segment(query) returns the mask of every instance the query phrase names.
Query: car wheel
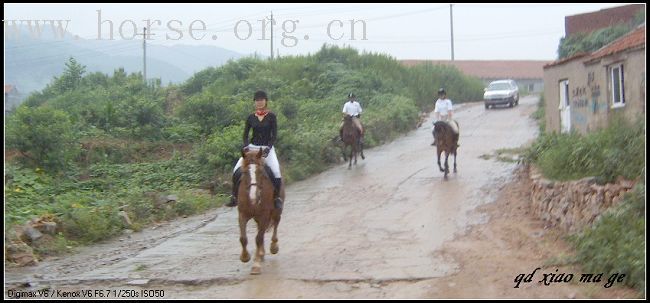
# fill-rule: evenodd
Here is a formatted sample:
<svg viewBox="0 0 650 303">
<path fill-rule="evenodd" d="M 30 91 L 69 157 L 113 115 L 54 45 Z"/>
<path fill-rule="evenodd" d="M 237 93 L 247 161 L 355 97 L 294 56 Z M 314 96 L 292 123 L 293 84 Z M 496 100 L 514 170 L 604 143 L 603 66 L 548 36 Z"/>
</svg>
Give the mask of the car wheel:
<svg viewBox="0 0 650 303">
<path fill-rule="evenodd" d="M 512 100 L 509 104 L 509 107 L 512 108 L 514 106 Z"/>
</svg>

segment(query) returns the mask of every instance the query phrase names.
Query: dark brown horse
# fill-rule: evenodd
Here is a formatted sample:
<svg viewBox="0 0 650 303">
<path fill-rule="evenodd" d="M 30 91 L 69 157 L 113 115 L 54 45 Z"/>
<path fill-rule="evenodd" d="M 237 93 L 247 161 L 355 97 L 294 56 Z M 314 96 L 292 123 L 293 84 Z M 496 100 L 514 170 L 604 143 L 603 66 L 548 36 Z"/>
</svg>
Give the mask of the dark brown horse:
<svg viewBox="0 0 650 303">
<path fill-rule="evenodd" d="M 343 157 L 347 162 L 346 155 L 346 150 L 349 145 L 351 147 L 349 163 L 348 169 L 350 169 L 352 164 L 352 158 L 354 155 L 354 163 L 356 166 L 357 160 L 357 154 L 360 152 L 362 159 L 366 159 L 363 153 L 363 146 L 360 142 L 361 135 L 360 132 L 355 125 L 353 121 L 353 117 L 349 115 L 344 116 L 344 121 L 342 133 L 343 151 Z"/>
<path fill-rule="evenodd" d="M 252 150 L 245 152 L 242 151 L 243 162 L 242 167 L 242 176 L 238 191 L 238 210 L 239 216 L 240 238 L 242 249 L 240 260 L 245 263 L 251 259 L 246 247 L 247 243 L 246 226 L 248 221 L 253 218 L 257 224 L 256 248 L 257 248 L 251 274 L 261 274 L 261 262 L 263 261 L 265 252 L 264 247 L 264 235 L 266 231 L 273 227 L 273 231 L 272 242 L 270 248 L 271 254 L 276 254 L 279 250 L 277 234 L 277 229 L 280 221 L 282 210 L 275 209 L 274 202 L 274 190 L 271 178 L 266 172 L 262 149 L 258 151 Z M 280 191 L 280 195 L 284 201 L 284 185 Z"/>
<path fill-rule="evenodd" d="M 433 135 L 436 142 L 437 150 L 437 162 L 441 172 L 445 172 L 444 177 L 446 179 L 449 172 L 448 159 L 449 155 L 452 154 L 454 155 L 454 173 L 458 172 L 457 171 L 456 166 L 456 160 L 458 144 L 459 134 L 452 127 L 449 123 L 456 123 L 456 129 L 458 129 L 458 123 L 455 121 L 448 122 L 442 121 L 438 121 L 434 123 Z M 445 166 L 443 170 L 440 161 L 440 156 L 443 151 L 445 152 Z"/>
</svg>

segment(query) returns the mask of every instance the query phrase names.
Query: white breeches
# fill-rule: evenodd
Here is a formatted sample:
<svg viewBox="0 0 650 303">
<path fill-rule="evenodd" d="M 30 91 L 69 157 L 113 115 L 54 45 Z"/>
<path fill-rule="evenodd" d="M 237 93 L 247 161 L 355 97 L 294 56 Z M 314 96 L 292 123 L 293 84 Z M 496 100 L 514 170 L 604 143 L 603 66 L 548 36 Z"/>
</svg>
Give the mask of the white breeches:
<svg viewBox="0 0 650 303">
<path fill-rule="evenodd" d="M 275 147 L 273 147 L 265 159 L 265 163 L 270 167 L 273 173 L 275 178 L 281 178 L 280 166 L 275 151 Z M 254 150 L 266 148 L 268 146 L 260 146 L 249 144 L 248 147 L 249 149 Z M 243 158 L 240 157 L 238 161 L 233 170 L 234 173 L 238 168 L 242 166 L 243 162 Z"/>
</svg>

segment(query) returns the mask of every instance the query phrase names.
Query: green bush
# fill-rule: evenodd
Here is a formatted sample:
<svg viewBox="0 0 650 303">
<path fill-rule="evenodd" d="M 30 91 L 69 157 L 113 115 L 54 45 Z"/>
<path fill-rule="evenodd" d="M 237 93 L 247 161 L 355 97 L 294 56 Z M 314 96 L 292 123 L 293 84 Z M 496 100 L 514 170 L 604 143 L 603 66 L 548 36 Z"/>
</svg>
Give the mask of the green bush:
<svg viewBox="0 0 650 303">
<path fill-rule="evenodd" d="M 76 158 L 80 151 L 80 147 L 77 141 L 77 136 L 68 115 L 64 112 L 46 107 L 31 108 L 22 105 L 6 122 L 6 128 L 5 143 L 8 148 L 12 149 L 16 149 L 22 153 L 32 167 L 40 167 L 50 170 L 60 170 L 66 168 L 74 158 Z"/>
<path fill-rule="evenodd" d="M 213 169 L 224 171 L 232 170 L 236 161 L 238 160 L 241 155 L 242 144 L 243 144 L 242 136 L 244 128 L 243 124 L 239 124 L 235 125 L 229 126 L 215 132 L 209 136 L 204 144 L 198 147 L 197 154 L 200 162 L 208 164 Z"/>
<path fill-rule="evenodd" d="M 635 15 L 632 21 L 628 23 L 615 25 L 610 27 L 600 29 L 586 34 L 582 33 L 577 34 L 568 38 L 564 37 L 561 38 L 558 48 L 558 58 L 560 59 L 567 58 L 579 53 L 584 52 L 588 53 L 595 51 L 626 34 L 641 24 L 645 22 L 645 10 L 639 10 Z"/>
<path fill-rule="evenodd" d="M 630 123 L 620 117 L 615 117 L 607 128 L 583 136 L 575 133 L 567 134 L 559 134 L 555 133 L 543 134 L 538 138 L 525 155 L 526 160 L 537 164 L 546 177 L 558 180 L 568 180 L 591 176 L 599 177 L 604 182 L 611 181 L 620 176 L 633 179 L 641 175 L 645 166 L 645 128 L 641 119 L 634 123 Z"/>
<path fill-rule="evenodd" d="M 184 143 L 195 142 L 200 139 L 200 131 L 201 129 L 199 125 L 190 123 L 179 124 L 171 125 L 167 127 L 162 130 L 164 138 L 173 142 L 180 143 Z"/>
<path fill-rule="evenodd" d="M 201 134 L 206 135 L 210 134 L 215 128 L 220 128 L 229 125 L 233 122 L 233 115 L 228 109 L 230 97 L 221 97 L 213 95 L 208 92 L 203 93 L 190 97 L 187 102 L 182 105 L 179 112 L 179 117 L 184 117 L 187 122 L 200 126 L 201 130 Z"/>
<path fill-rule="evenodd" d="M 615 273 L 627 275 L 622 282 L 626 285 L 632 287 L 641 292 L 645 292 L 645 260 L 646 256 L 645 243 L 645 185 L 640 183 L 635 187 L 633 191 L 625 195 L 623 202 L 615 208 L 610 209 L 603 214 L 597 222 L 583 231 L 570 237 L 571 241 L 576 249 L 577 257 L 586 272 L 599 273 L 604 273 L 604 277 L 608 277 Z"/>
<path fill-rule="evenodd" d="M 62 218 L 64 233 L 71 239 L 78 240 L 85 243 L 90 243 L 105 239 L 118 234 L 121 230 L 123 226 L 122 222 L 118 216 L 117 211 L 103 212 L 95 208 L 88 208 L 84 207 L 73 209 L 69 212 L 64 213 Z"/>
</svg>

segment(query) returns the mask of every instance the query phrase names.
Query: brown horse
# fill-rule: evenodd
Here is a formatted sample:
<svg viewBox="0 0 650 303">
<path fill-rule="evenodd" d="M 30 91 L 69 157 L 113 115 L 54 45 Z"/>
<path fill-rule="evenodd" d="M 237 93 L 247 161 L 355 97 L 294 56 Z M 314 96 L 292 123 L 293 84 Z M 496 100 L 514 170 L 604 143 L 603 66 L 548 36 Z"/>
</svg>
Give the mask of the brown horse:
<svg viewBox="0 0 650 303">
<path fill-rule="evenodd" d="M 457 151 L 458 145 L 459 133 L 455 132 L 452 127 L 449 123 L 455 123 L 458 130 L 458 123 L 455 121 L 448 122 L 442 121 L 438 121 L 434 123 L 433 135 L 436 142 L 437 148 L 437 162 L 441 172 L 445 172 L 444 177 L 446 179 L 449 172 L 448 159 L 449 155 L 452 154 L 454 155 L 454 173 L 458 172 L 457 171 L 456 166 L 456 161 Z M 445 168 L 443 169 L 440 162 L 440 156 L 443 151 L 445 152 Z"/>
<path fill-rule="evenodd" d="M 261 274 L 261 262 L 263 261 L 265 252 L 264 247 L 264 235 L 266 231 L 273 227 L 273 231 L 272 242 L 270 248 L 271 254 L 276 254 L 279 250 L 277 234 L 277 229 L 280 221 L 282 210 L 275 209 L 274 202 L 274 190 L 272 181 L 265 168 L 265 162 L 263 156 L 262 148 L 258 151 L 251 150 L 247 152 L 242 151 L 243 162 L 242 167 L 242 176 L 238 191 L 238 210 L 239 216 L 240 238 L 242 249 L 240 260 L 245 263 L 251 259 L 246 247 L 247 243 L 246 226 L 248 221 L 253 218 L 257 224 L 256 248 L 257 248 L 251 274 Z M 280 191 L 280 195 L 284 201 L 284 185 Z"/>
<path fill-rule="evenodd" d="M 348 169 L 350 169 L 352 164 L 352 156 L 354 156 L 354 163 L 356 166 L 357 160 L 357 155 L 360 151 L 362 159 L 366 159 L 363 153 L 363 146 L 360 142 L 361 135 L 360 132 L 354 124 L 352 115 L 345 115 L 342 133 L 343 151 L 343 157 L 347 162 L 346 155 L 346 150 L 349 145 L 351 147 L 349 163 Z"/>
</svg>

